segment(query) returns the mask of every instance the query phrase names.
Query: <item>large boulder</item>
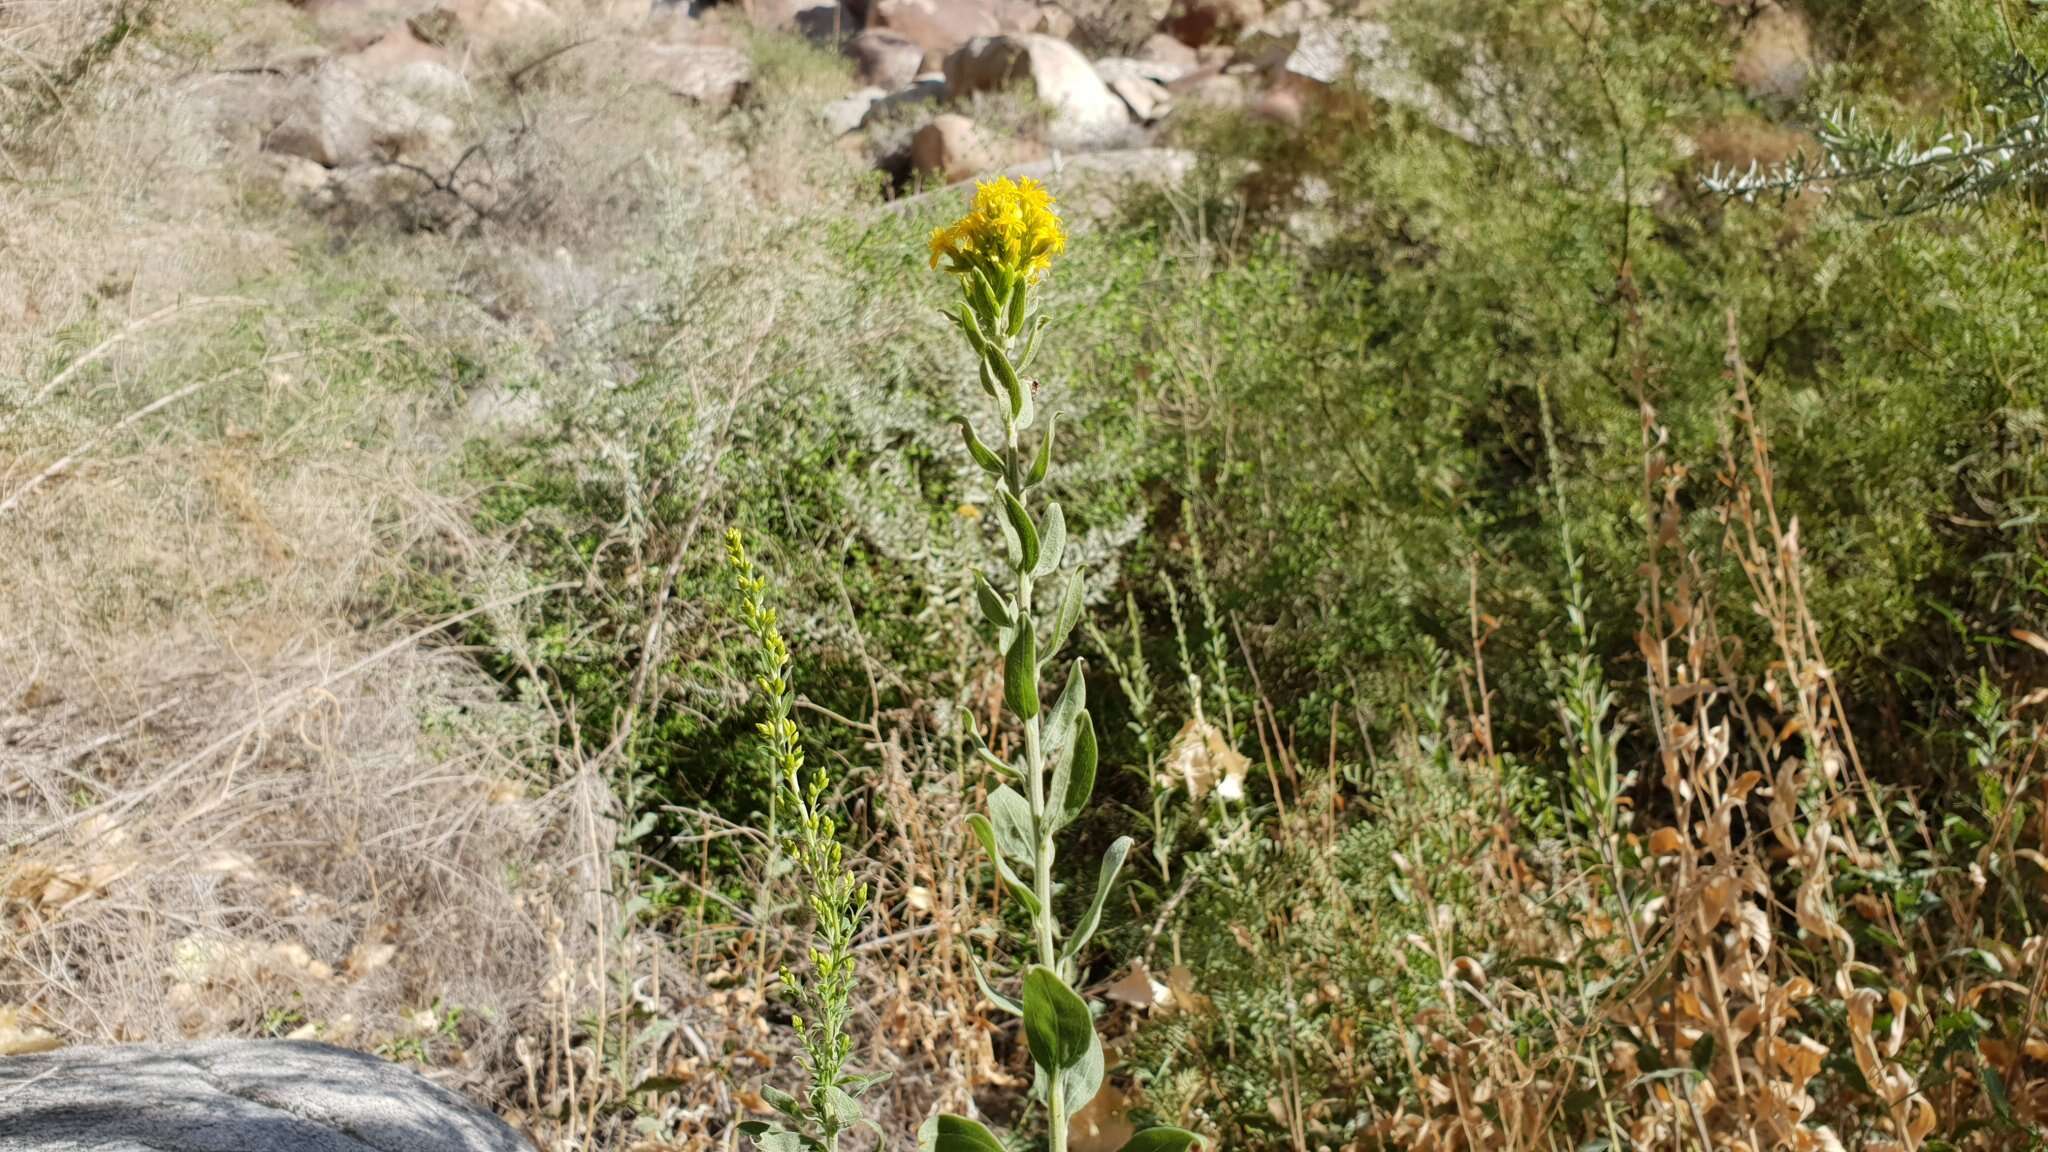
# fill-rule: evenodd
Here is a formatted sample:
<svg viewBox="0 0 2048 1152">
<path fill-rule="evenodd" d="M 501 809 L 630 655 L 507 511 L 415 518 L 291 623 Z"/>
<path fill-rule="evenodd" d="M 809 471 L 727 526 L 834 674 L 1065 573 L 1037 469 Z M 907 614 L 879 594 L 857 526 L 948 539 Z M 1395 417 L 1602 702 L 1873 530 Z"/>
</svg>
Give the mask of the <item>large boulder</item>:
<svg viewBox="0 0 2048 1152">
<path fill-rule="evenodd" d="M 543 0 L 446 0 L 440 10 L 446 12 L 470 40 L 480 43 L 506 42 L 511 43 L 529 42 L 564 34 L 569 26 L 565 18 Z"/>
<path fill-rule="evenodd" d="M 796 33 L 814 41 L 829 43 L 842 41 L 858 32 L 863 24 L 860 17 L 839 0 L 751 0 L 745 6 L 747 16 L 755 26 Z"/>
<path fill-rule="evenodd" d="M 1198 47 L 1212 43 L 1231 41 L 1242 30 L 1257 22 L 1264 14 L 1263 0 L 1176 0 L 1165 21 L 1165 29 L 1183 43 Z"/>
<path fill-rule="evenodd" d="M 298 7 L 310 18 L 313 29 L 324 44 L 343 51 L 359 48 L 373 41 L 410 16 L 418 14 L 421 6 L 417 0 L 305 0 Z"/>
<path fill-rule="evenodd" d="M 635 41 L 628 38 L 628 68 L 643 81 L 662 88 L 675 95 L 709 107 L 722 108 L 733 104 L 749 89 L 753 78 L 752 59 L 746 51 L 730 44 L 706 40 L 655 39 Z"/>
<path fill-rule="evenodd" d="M 1183 183 L 1195 166 L 1194 154 L 1181 150 L 1149 147 L 1047 157 L 1029 161 L 1001 164 L 993 171 L 1016 178 L 1030 177 L 1044 183 L 1059 200 L 1063 217 L 1072 225 L 1095 225 L 1114 218 L 1135 188 L 1171 188 Z M 957 197 L 958 193 L 935 190 L 898 198 L 887 209 L 893 213 L 919 212 L 938 196 Z"/>
<path fill-rule="evenodd" d="M 916 174 L 926 179 L 950 184 L 967 179 L 993 166 L 993 154 L 970 118 L 962 115 L 950 113 L 940 115 L 917 131 L 911 142 L 911 167 Z"/>
<path fill-rule="evenodd" d="M 962 45 L 978 36 L 991 36 L 1038 31 L 1045 18 L 1032 0 L 873 0 L 868 6 L 868 28 L 886 28 L 924 49 L 924 69 L 935 70 Z"/>
<path fill-rule="evenodd" d="M 1169 74 L 1163 83 L 1170 83 L 1192 73 L 1201 67 L 1200 53 L 1167 33 L 1155 33 L 1144 41 L 1135 52 L 1134 58 Z"/>
<path fill-rule="evenodd" d="M 1044 4 L 1036 8 L 1029 25 L 1020 30 L 1050 35 L 1062 39 L 1072 39 L 1077 27 L 1076 17 L 1065 8 L 1057 4 Z"/>
<path fill-rule="evenodd" d="M 1816 66 L 1811 35 L 1803 16 L 1779 3 L 1765 3 L 1743 28 L 1734 57 L 1731 74 L 1750 98 L 1796 101 L 1804 95 Z"/>
<path fill-rule="evenodd" d="M 218 1041 L 193 1045 L 81 1048 L 0 1059 L 0 1152 L 531 1152 L 531 1144 L 488 1112 L 403 1068 L 372 1056 L 313 1043 L 281 1041 Z"/>
<path fill-rule="evenodd" d="M 923 70 L 925 49 L 899 32 L 883 28 L 870 28 L 860 32 L 848 42 L 845 51 L 854 61 L 856 74 L 862 85 L 878 87 L 893 91 L 908 86 Z"/>
<path fill-rule="evenodd" d="M 286 111 L 264 140 L 266 150 L 311 160 L 330 169 L 416 158 L 445 151 L 455 132 L 453 122 L 393 86 L 369 83 L 358 71 L 340 62 L 328 61 L 294 83 L 285 97 Z"/>
<path fill-rule="evenodd" d="M 955 99 L 1014 86 L 1026 87 L 1050 112 L 1049 135 L 1053 143 L 1069 147 L 1100 146 L 1114 140 L 1128 128 L 1129 118 L 1124 102 L 1113 93 L 1084 55 L 1067 42 L 1039 34 L 975 38 L 946 59 L 944 71 L 948 92 Z"/>
<path fill-rule="evenodd" d="M 427 98 L 430 102 L 462 99 L 468 95 L 468 86 L 454 59 L 444 47 L 421 38 L 411 24 L 399 24 L 373 43 L 341 58 L 350 71 L 379 87 L 392 88 L 410 96 Z"/>
<path fill-rule="evenodd" d="M 1142 123 L 1150 123 L 1163 118 L 1171 109 L 1171 98 L 1166 85 L 1180 76 L 1175 70 L 1130 58 L 1113 57 L 1094 61 L 1095 70 L 1112 92 L 1124 102 L 1133 118 Z"/>
<path fill-rule="evenodd" d="M 860 127 L 870 127 L 904 116 L 906 110 L 941 101 L 946 96 L 946 85 L 942 78 L 920 77 L 907 86 L 870 103 L 860 122 Z"/>
<path fill-rule="evenodd" d="M 1195 107 L 1218 109 L 1240 109 L 1248 100 L 1249 94 L 1242 78 L 1213 68 L 1205 68 L 1182 77 L 1168 86 L 1170 95 L 1180 104 Z"/>
<path fill-rule="evenodd" d="M 835 138 L 851 133 L 860 127 L 874 105 L 888 95 L 882 88 L 869 86 L 827 103 L 820 111 L 820 119 Z"/>
<path fill-rule="evenodd" d="M 1288 120 L 1297 119 L 1341 81 L 1355 78 L 1366 93 L 1390 105 L 1409 109 L 1442 130 L 1476 144 L 1498 125 L 1491 120 L 1476 122 L 1461 110 L 1459 97 L 1476 98 L 1501 87 L 1477 51 L 1450 85 L 1425 75 L 1398 40 L 1391 26 L 1379 21 L 1322 15 L 1327 6 L 1316 0 L 1294 0 L 1247 32 L 1237 57 L 1262 69 L 1273 97 L 1260 108 L 1262 114 Z M 1489 111 L 1481 99 L 1475 108 L 1483 117 Z"/>
</svg>

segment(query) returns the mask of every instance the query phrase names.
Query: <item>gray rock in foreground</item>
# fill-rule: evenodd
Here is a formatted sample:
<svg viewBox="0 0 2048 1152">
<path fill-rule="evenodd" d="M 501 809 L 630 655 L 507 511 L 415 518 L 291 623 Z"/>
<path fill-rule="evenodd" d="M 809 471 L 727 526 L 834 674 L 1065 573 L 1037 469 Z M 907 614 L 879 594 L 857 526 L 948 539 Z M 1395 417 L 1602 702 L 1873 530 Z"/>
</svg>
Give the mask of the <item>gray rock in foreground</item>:
<svg viewBox="0 0 2048 1152">
<path fill-rule="evenodd" d="M 220 1041 L 189 1045 L 80 1048 L 0 1059 L 0 1152 L 412 1152 L 533 1152 L 530 1143 L 491 1114 L 405 1069 L 370 1055 L 313 1043 L 281 1041 Z"/>
</svg>

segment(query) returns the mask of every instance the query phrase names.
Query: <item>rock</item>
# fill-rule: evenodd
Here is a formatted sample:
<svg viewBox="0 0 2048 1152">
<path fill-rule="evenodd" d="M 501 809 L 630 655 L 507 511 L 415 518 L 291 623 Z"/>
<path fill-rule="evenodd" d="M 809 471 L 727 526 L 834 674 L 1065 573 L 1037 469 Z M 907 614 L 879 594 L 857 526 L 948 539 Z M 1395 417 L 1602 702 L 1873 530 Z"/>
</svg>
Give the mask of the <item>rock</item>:
<svg viewBox="0 0 2048 1152">
<path fill-rule="evenodd" d="M 850 37 L 860 30 L 863 21 L 838 0 L 748 0 L 745 13 L 756 27 L 792 32 L 821 43 L 837 43 Z"/>
<path fill-rule="evenodd" d="M 1332 85 L 1347 77 L 1356 63 L 1363 62 L 1387 63 L 1390 59 L 1391 34 L 1385 25 L 1359 20 L 1318 20 L 1306 24 L 1300 28 L 1278 66 L 1285 73 L 1324 85 Z"/>
<path fill-rule="evenodd" d="M 293 201 L 315 208 L 324 208 L 334 173 L 317 162 L 299 156 L 271 153 L 268 158 L 276 177 L 279 191 Z"/>
<path fill-rule="evenodd" d="M 530 1143 L 488 1112 L 407 1070 L 372 1056 L 313 1043 L 284 1041 L 216 1041 L 202 1044 L 67 1049 L 0 1060 L 0 1148 L 12 1152 L 387 1152 L 531 1152 Z"/>
<path fill-rule="evenodd" d="M 1289 0 L 1244 27 L 1236 38 L 1235 61 L 1259 68 L 1271 68 L 1281 65 L 1300 43 L 1305 31 L 1312 26 L 1328 21 L 1331 16 L 1327 0 Z"/>
<path fill-rule="evenodd" d="M 993 166 L 991 154 L 971 119 L 962 115 L 949 113 L 938 117 L 918 130 L 912 139 L 910 149 L 912 172 L 927 179 L 938 179 L 949 184 L 964 180 Z"/>
<path fill-rule="evenodd" d="M 1815 65 L 1810 32 L 1802 15 L 1778 3 L 1768 3 L 1757 12 L 1742 31 L 1735 53 L 1732 71 L 1735 81 L 1750 98 L 1795 101 L 1802 97 L 1810 81 Z"/>
<path fill-rule="evenodd" d="M 462 98 L 468 94 L 468 86 L 446 49 L 421 38 L 411 24 L 399 25 L 370 45 L 343 58 L 349 70 L 379 86 L 395 88 L 409 95 L 441 100 Z"/>
<path fill-rule="evenodd" d="M 1136 51 L 1135 59 L 1154 66 L 1166 75 L 1162 82 L 1169 84 L 1197 70 L 1202 64 L 1197 50 L 1166 33 L 1155 33 L 1144 41 Z"/>
<path fill-rule="evenodd" d="M 843 136 L 858 129 L 863 123 L 872 107 L 888 95 L 880 87 L 867 87 L 825 105 L 820 113 L 821 119 L 835 137 Z"/>
<path fill-rule="evenodd" d="M 995 91 L 1014 85 L 1027 85 L 1038 101 L 1052 109 L 1048 135 L 1061 146 L 1099 146 L 1118 135 L 1130 123 L 1124 104 L 1099 77 L 1086 58 L 1074 46 L 1046 35 L 1031 35 L 975 38 L 945 60 L 945 74 L 949 96 L 958 99 L 978 92 Z"/>
<path fill-rule="evenodd" d="M 901 33 L 882 28 L 869 28 L 858 33 L 846 46 L 846 52 L 855 62 L 856 76 L 862 84 L 879 87 L 892 91 L 908 86 L 922 70 L 925 50 Z"/>
<path fill-rule="evenodd" d="M 329 61 L 293 85 L 287 99 L 287 111 L 263 142 L 267 150 L 308 159 L 330 168 L 353 166 L 442 151 L 453 138 L 454 125 L 448 118 L 427 109 L 394 88 L 369 85 L 359 73 L 339 62 Z"/>
<path fill-rule="evenodd" d="M 844 4 L 834 0 L 834 2 L 801 4 L 791 18 L 790 27 L 799 34 L 819 44 L 834 44 L 842 42 L 862 29 L 862 23 Z"/>
<path fill-rule="evenodd" d="M 1071 39 L 1076 27 L 1076 20 L 1072 13 L 1057 4 L 1047 4 L 1037 7 L 1032 25 L 1022 30 L 1051 36 L 1064 40 Z"/>
<path fill-rule="evenodd" d="M 1264 14 L 1263 0 L 1176 0 L 1165 21 L 1165 29 L 1184 44 L 1197 47 L 1215 42 L 1233 39 L 1243 29 L 1258 21 Z"/>
<path fill-rule="evenodd" d="M 305 0 L 301 8 L 310 19 L 321 41 L 344 52 L 359 49 L 373 42 L 420 9 L 417 0 Z"/>
<path fill-rule="evenodd" d="M 1205 69 L 1183 77 L 1168 86 L 1170 95 L 1180 104 L 1213 108 L 1239 108 L 1246 103 L 1248 96 L 1246 87 L 1241 77 L 1213 69 Z"/>
<path fill-rule="evenodd" d="M 1171 96 L 1166 86 L 1169 81 L 1178 77 L 1171 72 L 1135 59 L 1123 58 L 1107 58 L 1095 61 L 1095 70 L 1114 94 L 1124 101 L 1133 118 L 1142 123 L 1150 123 L 1163 118 L 1171 110 Z"/>
<path fill-rule="evenodd" d="M 942 77 L 926 76 L 917 79 L 911 84 L 872 103 L 862 119 L 861 127 L 872 126 L 889 115 L 899 110 L 941 100 L 946 95 L 946 83 Z"/>
<path fill-rule="evenodd" d="M 1135 76 L 1164 86 L 1186 75 L 1186 70 L 1135 57 L 1106 57 L 1095 61 L 1094 67 L 1107 83 L 1111 76 Z"/>
<path fill-rule="evenodd" d="M 1004 30 L 995 0 L 871 0 L 868 27 L 893 31 L 914 43 L 922 50 L 927 67 L 936 65 L 974 38 L 1001 35 Z"/>
<path fill-rule="evenodd" d="M 559 34 L 567 28 L 563 17 L 543 0 L 446 0 L 443 9 L 452 15 L 465 36 L 473 42 L 488 43 L 529 41 Z"/>
<path fill-rule="evenodd" d="M 1173 187 L 1184 181 L 1197 162 L 1192 152 L 1163 148 L 1135 148 L 1071 155 L 1005 165 L 992 171 L 1018 178 L 1029 176 L 1046 184 L 1059 199 L 1063 216 L 1069 223 L 1096 222 L 1112 219 L 1127 201 L 1127 192 L 1132 186 Z M 959 196 L 957 192 L 934 191 L 899 199 L 890 205 L 892 211 L 913 211 L 936 195 Z"/>
<path fill-rule="evenodd" d="M 1309 86 L 1282 81 L 1260 93 L 1252 102 L 1250 112 L 1260 118 L 1291 125 L 1299 124 L 1305 117 L 1308 108 L 1315 97 Z"/>
<path fill-rule="evenodd" d="M 1298 122 L 1335 84 L 1354 78 L 1368 94 L 1390 105 L 1411 109 L 1439 128 L 1476 144 L 1486 133 L 1466 117 L 1436 82 L 1422 75 L 1384 22 L 1326 15 L 1325 0 L 1292 0 L 1244 32 L 1228 73 L 1263 75 L 1266 84 L 1252 105 L 1257 115 L 1286 122 Z M 1172 84 L 1171 91 L 1189 103 L 1226 103 L 1242 101 L 1244 94 L 1231 92 L 1207 68 Z M 1489 75 L 1477 50 L 1456 81 L 1459 91 L 1468 95 L 1500 90 L 1499 82 Z"/>
<path fill-rule="evenodd" d="M 714 108 L 728 107 L 735 103 L 752 83 L 752 60 L 744 50 L 722 43 L 686 40 L 647 40 L 634 44 L 628 67 L 643 80 L 659 86 L 680 97 Z"/>
</svg>

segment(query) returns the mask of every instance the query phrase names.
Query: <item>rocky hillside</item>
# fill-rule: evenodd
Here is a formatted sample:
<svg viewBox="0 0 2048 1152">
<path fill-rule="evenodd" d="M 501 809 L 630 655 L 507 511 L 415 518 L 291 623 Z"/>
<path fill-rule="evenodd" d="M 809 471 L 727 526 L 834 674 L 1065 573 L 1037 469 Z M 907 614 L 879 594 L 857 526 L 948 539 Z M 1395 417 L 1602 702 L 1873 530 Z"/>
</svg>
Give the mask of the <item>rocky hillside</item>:
<svg viewBox="0 0 2048 1152">
<path fill-rule="evenodd" d="M 995 788 L 969 731 L 1000 747 L 1009 721 L 972 574 L 1004 549 L 1002 515 L 952 420 L 984 404 L 927 245 L 988 173 L 1036 176 L 1058 196 L 1069 243 L 1031 301 L 1055 321 L 1035 370 L 1059 429 L 1061 525 L 1103 771 L 1056 882 L 1078 904 L 1110 845 L 1135 844 L 1075 972 L 1107 1047 L 1105 1089 L 1074 1123 L 1070 1152 L 1116 1152 L 1138 1125 L 1168 1120 L 1228 1148 L 1369 1150 L 1672 1144 L 1761 1125 L 1992 1150 L 2045 1111 L 2039 1027 L 2011 972 L 2039 966 L 2038 799 L 2044 520 L 2039 132 L 2048 16 L 2010 4 L 1730 0 L 760 0 L 17 0 L 0 5 L 0 1046 L 0 1052 L 268 1038 L 328 1043 L 417 1067 L 552 1149 L 729 1148 L 802 1075 L 777 968 L 806 958 L 807 906 L 768 830 L 778 811 L 754 734 L 763 713 L 720 535 L 744 527 L 790 643 L 805 753 L 834 773 L 830 807 L 871 906 L 858 931 L 852 1066 L 890 1076 L 865 1103 L 891 1149 L 943 1108 L 1034 1138 L 1028 1039 L 999 1009 L 1018 911 L 964 819 Z M 1936 182 L 1962 134 L 1998 145 Z M 1717 840 L 1683 815 L 1713 796 Z"/>
</svg>

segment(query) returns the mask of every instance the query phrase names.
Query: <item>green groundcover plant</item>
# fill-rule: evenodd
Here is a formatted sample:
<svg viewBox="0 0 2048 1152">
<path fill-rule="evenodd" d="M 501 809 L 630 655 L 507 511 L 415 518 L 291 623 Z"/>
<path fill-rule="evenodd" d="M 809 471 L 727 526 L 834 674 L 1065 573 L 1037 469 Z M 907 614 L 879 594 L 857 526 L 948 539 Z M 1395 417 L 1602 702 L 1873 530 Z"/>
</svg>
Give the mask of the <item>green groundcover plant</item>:
<svg viewBox="0 0 2048 1152">
<path fill-rule="evenodd" d="M 1026 501 L 1051 472 L 1055 418 L 1049 414 L 1030 451 L 1023 438 L 1037 423 L 1036 382 L 1026 376 L 1049 318 L 1034 312 L 1030 289 L 1066 243 L 1050 194 L 1034 181 L 1001 179 L 979 185 L 969 214 L 931 235 L 931 265 L 958 279 L 962 298 L 948 313 L 978 358 L 980 383 L 999 413 L 1001 438 L 991 447 L 965 419 L 960 424 L 966 448 L 998 490 L 1007 554 L 1002 586 L 978 573 L 975 582 L 979 608 L 998 635 L 1003 661 L 1005 703 L 1023 732 L 1021 759 L 1004 760 L 977 737 L 976 754 L 1005 781 L 990 793 L 988 812 L 969 821 L 1005 885 L 1031 916 L 1033 956 L 1014 1000 L 984 984 L 984 992 L 998 1008 L 1020 1016 L 1037 1076 L 1035 1093 L 1046 1109 L 1047 1143 L 1052 1152 L 1065 1152 L 1070 1117 L 1093 1099 L 1104 1078 L 1103 1050 L 1088 1003 L 1075 990 L 1078 957 L 1100 923 L 1104 903 L 1133 842 L 1121 836 L 1106 850 L 1091 903 L 1071 933 L 1061 927 L 1054 907 L 1056 836 L 1086 810 L 1094 789 L 1099 748 L 1085 699 L 1085 668 L 1075 660 L 1049 714 L 1042 709 L 1041 688 L 1048 665 L 1064 645 L 1084 611 L 1081 574 L 1060 575 L 1067 534 L 1061 505 L 1051 501 L 1035 518 Z M 924 1126 L 920 1144 L 931 1152 L 1002 1152 L 1003 1145 L 986 1127 L 969 1118 L 942 1113 Z M 1198 1141 L 1193 1132 L 1158 1126 L 1135 1134 L 1126 1152 L 1180 1152 Z"/>
</svg>

